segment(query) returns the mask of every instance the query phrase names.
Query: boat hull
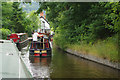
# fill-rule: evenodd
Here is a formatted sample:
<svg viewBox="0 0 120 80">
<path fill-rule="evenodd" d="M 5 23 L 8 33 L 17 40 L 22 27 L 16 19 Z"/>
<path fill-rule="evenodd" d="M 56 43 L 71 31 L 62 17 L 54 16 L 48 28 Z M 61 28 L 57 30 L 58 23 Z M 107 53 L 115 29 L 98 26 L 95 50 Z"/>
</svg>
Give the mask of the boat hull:
<svg viewBox="0 0 120 80">
<path fill-rule="evenodd" d="M 52 52 L 52 49 L 29 49 L 29 52 L 30 56 L 34 56 L 43 57 L 50 57 Z"/>
</svg>

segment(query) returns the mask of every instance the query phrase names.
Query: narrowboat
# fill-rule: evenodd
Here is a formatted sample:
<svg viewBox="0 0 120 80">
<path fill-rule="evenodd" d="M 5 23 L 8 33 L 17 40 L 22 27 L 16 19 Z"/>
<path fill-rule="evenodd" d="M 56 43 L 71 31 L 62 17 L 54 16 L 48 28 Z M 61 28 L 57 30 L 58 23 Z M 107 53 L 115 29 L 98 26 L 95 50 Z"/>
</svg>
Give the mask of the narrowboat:
<svg viewBox="0 0 120 80">
<path fill-rule="evenodd" d="M 19 51 L 21 51 L 21 49 L 27 46 L 29 41 L 28 38 L 27 33 L 14 33 L 12 34 L 11 34 L 7 36 L 7 40 L 12 40 L 16 45 Z"/>
<path fill-rule="evenodd" d="M 39 34 L 38 39 L 38 40 L 34 42 L 35 41 L 31 41 L 30 48 L 29 47 L 29 52 L 30 56 L 34 56 L 45 57 L 50 57 L 52 52 L 52 45 L 50 37 L 50 34 L 48 33 L 37 33 Z"/>
<path fill-rule="evenodd" d="M 46 16 L 40 15 L 41 17 L 40 18 L 41 24 L 40 28 L 39 26 L 37 31 L 39 32 L 37 32 L 39 35 L 37 39 L 38 39 L 38 40 L 34 42 L 32 39 L 29 49 L 29 53 L 32 57 L 33 56 L 48 57 L 49 55 L 49 58 L 52 54 L 52 47 L 53 41 L 52 43 L 53 39 L 52 40 L 53 35 L 52 37 L 53 34 L 51 34 L 52 30 L 51 32 L 50 24 L 45 17 Z"/>
</svg>

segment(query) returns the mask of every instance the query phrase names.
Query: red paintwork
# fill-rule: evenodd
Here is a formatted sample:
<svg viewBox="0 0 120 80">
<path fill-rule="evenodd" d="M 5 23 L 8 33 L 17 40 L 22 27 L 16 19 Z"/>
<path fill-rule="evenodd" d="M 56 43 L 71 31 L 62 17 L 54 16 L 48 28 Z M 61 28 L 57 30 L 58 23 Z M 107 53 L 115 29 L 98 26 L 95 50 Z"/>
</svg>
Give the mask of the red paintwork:
<svg viewBox="0 0 120 80">
<path fill-rule="evenodd" d="M 34 56 L 40 56 L 40 54 L 36 53 L 34 53 Z"/>
<path fill-rule="evenodd" d="M 45 42 L 46 48 L 50 48 L 49 47 L 48 45 L 50 44 L 46 43 Z"/>
<path fill-rule="evenodd" d="M 38 34 L 45 34 L 43 33 L 39 33 L 38 31 Z"/>
<path fill-rule="evenodd" d="M 8 37 L 10 38 L 6 38 L 9 40 L 12 39 L 15 43 L 19 40 L 20 43 L 20 39 L 17 34 L 12 34 Z"/>
<path fill-rule="evenodd" d="M 48 43 L 45 43 L 47 49 L 48 48 L 49 48 L 48 40 L 46 40 L 44 41 Z"/>
<path fill-rule="evenodd" d="M 47 53 L 43 53 L 42 56 L 47 56 Z"/>
</svg>

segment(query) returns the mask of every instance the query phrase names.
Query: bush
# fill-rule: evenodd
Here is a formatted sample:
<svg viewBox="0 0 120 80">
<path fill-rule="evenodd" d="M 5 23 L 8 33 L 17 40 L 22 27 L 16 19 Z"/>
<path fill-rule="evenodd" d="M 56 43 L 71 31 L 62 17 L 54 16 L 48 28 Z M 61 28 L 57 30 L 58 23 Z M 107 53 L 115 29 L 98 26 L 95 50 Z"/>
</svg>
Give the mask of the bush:
<svg viewBox="0 0 120 80">
<path fill-rule="evenodd" d="M 65 50 L 66 48 L 66 44 L 68 44 L 67 40 L 66 40 L 64 35 L 58 34 L 56 33 L 53 40 L 54 40 L 54 43 L 62 49 Z"/>
<path fill-rule="evenodd" d="M 1 28 L 0 31 L 0 38 L 3 39 L 7 39 L 7 36 L 12 32 L 8 29 Z"/>
</svg>

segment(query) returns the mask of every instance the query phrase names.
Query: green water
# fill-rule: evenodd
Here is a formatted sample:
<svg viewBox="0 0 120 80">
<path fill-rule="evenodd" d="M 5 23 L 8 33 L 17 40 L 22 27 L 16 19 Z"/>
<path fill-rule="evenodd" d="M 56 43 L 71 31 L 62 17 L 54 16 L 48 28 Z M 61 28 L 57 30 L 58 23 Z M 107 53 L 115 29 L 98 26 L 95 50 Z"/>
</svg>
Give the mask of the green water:
<svg viewBox="0 0 120 80">
<path fill-rule="evenodd" d="M 104 66 L 100 64 L 86 60 L 79 57 L 73 56 L 75 55 L 67 54 L 67 53 L 62 51 L 58 49 L 53 49 L 53 54 L 51 58 L 44 58 L 34 57 L 30 57 L 31 68 L 34 74 L 34 77 L 39 78 L 117 78 L 119 77 L 120 79 L 120 71 L 117 70 L 106 66 Z"/>
</svg>

